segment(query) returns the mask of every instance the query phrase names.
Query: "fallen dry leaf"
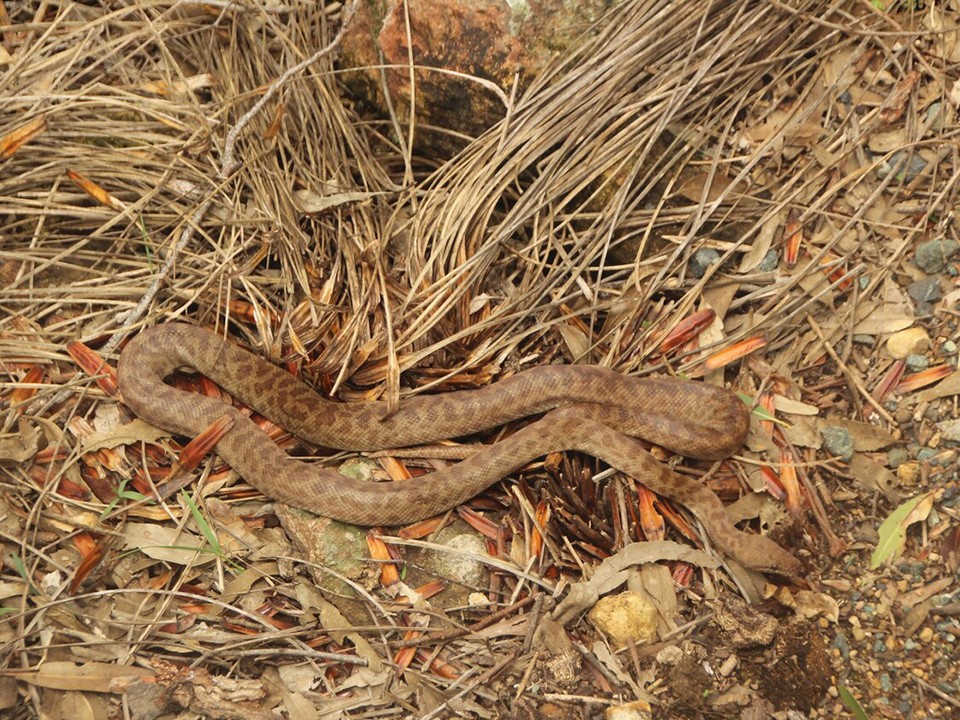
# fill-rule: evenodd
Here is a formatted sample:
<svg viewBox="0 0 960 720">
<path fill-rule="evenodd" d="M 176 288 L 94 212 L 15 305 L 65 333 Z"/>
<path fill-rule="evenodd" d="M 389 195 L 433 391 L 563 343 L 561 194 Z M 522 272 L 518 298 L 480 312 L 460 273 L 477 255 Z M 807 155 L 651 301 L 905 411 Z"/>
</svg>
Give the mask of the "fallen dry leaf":
<svg viewBox="0 0 960 720">
<path fill-rule="evenodd" d="M 19 418 L 16 434 L 11 434 L 0 438 L 0 465 L 4 462 L 21 463 L 33 458 L 39 450 L 40 433 L 36 425 L 31 421 L 25 418 Z"/>
<path fill-rule="evenodd" d="M 100 692 L 123 692 L 122 687 L 118 689 L 113 681 L 117 679 L 145 679 L 154 677 L 153 671 L 139 667 L 120 665 L 112 663 L 90 662 L 82 664 L 66 661 L 52 661 L 44 663 L 37 671 L 25 673 L 17 672 L 16 677 L 20 680 L 39 687 L 61 690 L 70 690 Z"/>
</svg>

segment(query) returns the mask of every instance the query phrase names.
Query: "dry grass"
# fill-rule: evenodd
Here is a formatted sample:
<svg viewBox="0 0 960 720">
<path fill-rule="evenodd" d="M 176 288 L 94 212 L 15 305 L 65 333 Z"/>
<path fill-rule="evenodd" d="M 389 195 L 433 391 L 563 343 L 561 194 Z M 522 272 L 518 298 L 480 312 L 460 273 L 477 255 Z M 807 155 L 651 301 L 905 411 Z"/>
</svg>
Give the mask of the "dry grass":
<svg viewBox="0 0 960 720">
<path fill-rule="evenodd" d="M 619 8 L 516 98 L 502 123 L 439 166 L 418 160 L 390 123 L 358 122 L 339 96 L 331 51 L 276 86 L 261 109 L 244 116 L 286 70 L 332 44 L 340 8 L 297 3 L 295 13 L 234 5 L 146 1 L 98 6 L 7 3 L 10 21 L 0 34 L 0 156 L 0 343 L 7 438 L 27 437 L 21 418 L 39 428 L 47 454 L 3 465 L 4 623 L 0 628 L 3 663 L 26 672 L 53 661 L 88 660 L 125 666 L 187 661 L 201 671 L 255 678 L 265 665 L 310 662 L 320 689 L 293 693 L 294 680 L 270 670 L 287 706 L 337 688 L 365 664 L 370 687 L 343 701 L 344 711 L 377 705 L 386 717 L 442 717 L 456 708 L 501 707 L 484 685 L 530 650 L 510 634 L 454 637 L 439 656 L 463 677 L 454 684 L 427 652 L 407 672 L 445 695 L 413 698 L 408 684 L 373 666 L 391 667 L 408 616 L 391 603 L 348 640 L 316 629 L 326 601 L 300 592 L 290 568 L 248 552 L 269 533 L 214 519 L 215 535 L 243 538 L 228 551 L 165 564 L 118 552 L 131 521 L 192 529 L 202 545 L 202 524 L 184 503 L 103 515 L 107 501 L 82 489 L 96 477 L 115 486 L 141 450 L 85 447 L 93 427 L 109 427 L 118 410 L 66 355 L 67 342 L 84 340 L 114 362 L 117 343 L 144 325 L 178 318 L 231 330 L 271 359 L 307 359 L 311 378 L 353 400 L 484 382 L 518 365 L 556 361 L 601 363 L 628 372 L 707 373 L 715 353 L 761 337 L 765 355 L 752 355 L 729 380 L 749 394 L 818 378 L 825 360 L 863 389 L 843 398 L 828 390 L 801 399 L 889 426 L 890 416 L 868 396 L 892 364 L 875 349 L 849 343 L 866 315 L 912 315 L 896 280 L 919 241 L 955 237 L 957 142 L 954 99 L 956 33 L 930 33 L 930 17 L 885 14 L 864 3 L 635 3 Z M 531 566 L 501 575 L 495 597 L 504 606 L 533 595 L 552 567 L 573 572 L 592 548 L 613 553 L 630 537 L 627 530 L 588 530 L 576 517 L 563 526 L 574 545 L 553 536 Z M 719 317 L 695 340 L 663 354 L 662 339 L 683 319 L 707 307 Z M 819 508 L 820 456 L 808 448 L 796 460 L 805 504 Z M 30 675 L 21 716 L 54 709 L 48 684 Z M 701 278 L 690 272 L 690 257 L 707 246 L 722 256 Z M 77 589 L 70 586 L 78 565 L 94 553 L 105 555 Z M 815 511 L 813 534 L 831 541 L 830 521 Z M 791 239 L 801 246 L 795 266 L 783 256 Z M 245 592 L 228 593 L 238 577 L 253 577 Z M 455 620 L 469 626 L 498 604 Z M 303 203 L 320 199 L 328 208 L 306 215 Z M 769 249 L 780 253 L 775 269 L 760 264 Z M 224 707 L 248 699 L 238 687 Z M 566 461 L 566 474 L 590 474 Z M 234 168 L 224 150 L 235 139 Z"/>
</svg>

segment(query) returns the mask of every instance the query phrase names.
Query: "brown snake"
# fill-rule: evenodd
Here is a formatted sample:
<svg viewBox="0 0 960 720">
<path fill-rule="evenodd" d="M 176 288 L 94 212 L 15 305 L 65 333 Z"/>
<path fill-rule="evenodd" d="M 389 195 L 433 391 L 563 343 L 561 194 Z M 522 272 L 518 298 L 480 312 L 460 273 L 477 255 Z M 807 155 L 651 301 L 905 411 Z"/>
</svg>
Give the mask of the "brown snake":
<svg viewBox="0 0 960 720">
<path fill-rule="evenodd" d="M 215 450 L 237 472 L 269 497 L 333 518 L 361 525 L 395 525 L 411 522 L 452 508 L 533 460 L 554 451 L 575 450 L 596 456 L 662 495 L 681 503 L 697 516 L 718 548 L 748 567 L 794 576 L 802 568 L 797 560 L 770 539 L 734 529 L 718 496 L 694 480 L 677 474 L 653 458 L 636 438 L 640 437 L 683 454 L 702 459 L 722 459 L 741 446 L 748 430 L 749 410 L 732 392 L 706 384 L 668 379 L 638 379 L 593 366 L 544 366 L 525 371 L 481 389 L 415 397 L 401 403 L 398 412 L 388 416 L 385 402 L 343 404 L 325 400 L 291 374 L 209 331 L 184 324 L 163 324 L 142 332 L 125 347 L 117 367 L 123 400 L 139 417 L 172 433 L 192 437 L 226 415 L 235 421 Z M 406 482 L 368 483 L 289 457 L 239 410 L 219 400 L 175 389 L 164 382 L 172 372 L 188 367 L 208 377 L 244 403 L 302 439 L 321 446 L 360 451 L 391 449 L 468 435 L 534 414 L 546 415 L 452 466 Z"/>
</svg>

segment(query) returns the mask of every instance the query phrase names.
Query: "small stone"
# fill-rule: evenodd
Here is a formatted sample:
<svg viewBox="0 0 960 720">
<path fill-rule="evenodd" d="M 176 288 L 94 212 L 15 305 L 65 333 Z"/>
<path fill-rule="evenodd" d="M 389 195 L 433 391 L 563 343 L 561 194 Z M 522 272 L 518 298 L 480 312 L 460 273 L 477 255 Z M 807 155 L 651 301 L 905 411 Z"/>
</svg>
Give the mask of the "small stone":
<svg viewBox="0 0 960 720">
<path fill-rule="evenodd" d="M 617 595 L 601 598 L 589 612 L 588 617 L 592 624 L 607 637 L 613 647 L 619 649 L 626 646 L 631 639 L 638 647 L 647 645 L 657 640 L 657 611 L 654 605 L 642 594 L 630 591 L 626 591 Z"/>
<path fill-rule="evenodd" d="M 928 447 L 920 448 L 916 454 L 916 458 L 919 462 L 930 461 L 938 454 L 938 450 Z"/>
<path fill-rule="evenodd" d="M 820 428 L 820 432 L 827 450 L 831 455 L 838 456 L 845 461 L 849 461 L 853 457 L 854 449 L 854 442 L 852 437 L 846 428 L 826 425 Z"/>
<path fill-rule="evenodd" d="M 309 566 L 317 569 L 312 575 L 318 589 L 349 598 L 356 594 L 354 588 L 343 578 L 364 583 L 371 577 L 371 566 L 365 559 L 368 553 L 365 529 L 313 514 L 281 503 L 276 503 L 276 513 L 287 535 L 294 543 L 298 549 L 297 555 L 305 559 Z M 360 622 L 361 615 L 354 615 L 352 609 L 345 603 L 340 609 L 355 622 Z"/>
<path fill-rule="evenodd" d="M 928 334 L 923 328 L 915 327 L 899 331 L 891 334 L 887 341 L 887 349 L 891 356 L 898 359 L 906 358 L 907 355 L 919 353 L 924 350 L 930 347 L 931 342 Z"/>
<path fill-rule="evenodd" d="M 822 578 L 821 583 L 825 586 L 834 589 L 845 594 L 849 594 L 852 587 L 852 583 L 849 579 L 843 578 Z"/>
<path fill-rule="evenodd" d="M 852 338 L 853 342 L 856 344 L 872 347 L 876 344 L 876 338 L 874 335 L 864 334 L 854 334 Z"/>
<path fill-rule="evenodd" d="M 918 319 L 926 319 L 932 317 L 934 313 L 934 304 L 925 301 L 921 301 L 915 303 L 914 310 L 914 316 Z"/>
<path fill-rule="evenodd" d="M 912 372 L 916 372 L 924 370 L 928 368 L 930 364 L 929 359 L 925 356 L 920 354 L 912 353 L 905 357 L 905 363 L 908 370 Z"/>
<path fill-rule="evenodd" d="M 915 252 L 914 261 L 920 269 L 929 274 L 937 273 L 943 270 L 947 263 L 960 247 L 960 243 L 952 239 L 931 240 L 920 245 Z"/>
<path fill-rule="evenodd" d="M 771 272 L 777 269 L 779 260 L 777 251 L 771 249 L 765 254 L 758 266 L 758 270 L 762 272 Z"/>
<path fill-rule="evenodd" d="M 777 620 L 771 615 L 761 612 L 737 598 L 731 598 L 720 605 L 714 619 L 717 626 L 731 643 L 734 648 L 742 648 L 764 646 L 770 645 L 776 637 L 778 626 Z"/>
<path fill-rule="evenodd" d="M 659 651 L 656 656 L 656 661 L 662 665 L 673 666 L 678 664 L 683 659 L 684 655 L 683 650 L 679 647 L 675 645 L 670 645 Z"/>
<path fill-rule="evenodd" d="M 954 442 L 960 442 L 960 419 L 955 418 L 942 421 L 936 424 L 942 435 L 942 439 Z"/>
<path fill-rule="evenodd" d="M 653 716 L 651 705 L 646 700 L 636 700 L 626 704 L 610 707 L 605 710 L 605 720 L 652 720 Z"/>
<path fill-rule="evenodd" d="M 850 648 L 845 634 L 841 631 L 837 633 L 832 644 L 840 653 L 842 658 L 847 659 L 850 653 Z"/>
<path fill-rule="evenodd" d="M 438 553 L 434 568 L 439 576 L 470 587 L 481 585 L 484 581 L 486 568 L 481 559 L 487 555 L 486 544 L 478 535 L 462 533 L 440 540 L 443 545 L 455 551 L 451 553 Z"/>
<path fill-rule="evenodd" d="M 701 248 L 693 253 L 689 265 L 691 273 L 695 278 L 702 278 L 705 274 L 709 266 L 719 262 L 720 256 L 719 252 L 712 248 Z"/>
<path fill-rule="evenodd" d="M 917 638 L 920 642 L 929 643 L 932 639 L 934 635 L 934 632 L 932 628 L 928 626 L 924 626 L 919 632 Z"/>
<path fill-rule="evenodd" d="M 942 292 L 939 281 L 936 277 L 929 277 L 910 283 L 907 288 L 907 293 L 915 302 L 919 303 L 923 302 L 930 303 L 939 300 L 942 296 Z"/>
<path fill-rule="evenodd" d="M 553 703 L 548 702 L 542 704 L 538 709 L 538 715 L 546 720 L 560 720 L 569 716 L 567 709 Z"/>
<path fill-rule="evenodd" d="M 893 448 L 887 452 L 887 466 L 893 469 L 897 469 L 901 465 L 909 460 L 909 453 L 903 448 Z"/>
<path fill-rule="evenodd" d="M 943 356 L 951 356 L 957 354 L 958 347 L 955 342 L 951 340 L 947 340 L 941 345 L 940 352 Z"/>
<path fill-rule="evenodd" d="M 881 179 L 887 175 L 892 171 L 896 171 L 898 177 L 902 177 L 905 181 L 910 181 L 916 178 L 925 168 L 927 164 L 923 157 L 916 153 L 911 153 L 908 155 L 906 151 L 898 150 L 891 154 L 889 160 L 881 163 L 877 168 L 876 173 Z"/>
<path fill-rule="evenodd" d="M 900 482 L 904 485 L 910 486 L 916 484 L 919 478 L 920 470 L 920 465 L 916 462 L 911 461 L 900 464 L 897 468 L 897 475 Z"/>
</svg>

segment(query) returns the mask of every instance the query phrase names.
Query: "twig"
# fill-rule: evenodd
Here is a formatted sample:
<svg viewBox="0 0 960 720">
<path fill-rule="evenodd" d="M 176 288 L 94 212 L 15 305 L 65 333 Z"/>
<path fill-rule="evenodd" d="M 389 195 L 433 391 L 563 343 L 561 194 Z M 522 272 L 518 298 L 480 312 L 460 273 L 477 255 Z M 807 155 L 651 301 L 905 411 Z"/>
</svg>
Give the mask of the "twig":
<svg viewBox="0 0 960 720">
<path fill-rule="evenodd" d="M 960 708 L 960 702 L 955 698 L 948 695 L 932 685 L 915 676 L 915 682 L 923 688 L 935 694 L 943 700 L 955 707 Z"/>
<path fill-rule="evenodd" d="M 444 642 L 478 632 L 492 625 L 516 611 L 521 609 L 532 603 L 541 594 L 529 596 L 495 612 L 488 615 L 479 621 L 468 626 L 434 632 L 414 639 L 391 641 L 389 645 L 396 648 L 413 647 L 440 642 Z"/>
<path fill-rule="evenodd" d="M 218 175 L 222 181 L 228 179 L 241 164 L 234 157 L 236 143 L 240 134 L 257 114 L 291 78 L 337 48 L 342 41 L 343 35 L 355 12 L 357 0 L 353 0 L 343 8 L 341 25 L 336 35 L 330 43 L 305 60 L 289 68 L 274 81 L 248 111 L 244 113 L 227 134 Z M 214 195 L 212 190 L 208 196 L 193 213 L 187 226 L 136 306 L 131 310 L 118 314 L 116 318 L 120 326 L 101 348 L 104 354 L 111 354 L 121 342 L 127 329 L 140 320 L 150 306 L 175 265 L 180 254 L 188 244 L 213 203 Z M 63 391 L 55 396 L 54 402 L 65 400 L 69 393 Z"/>
<path fill-rule="evenodd" d="M 337 48 L 341 43 L 345 32 L 356 11 L 357 0 L 352 0 L 343 7 L 340 27 L 336 35 L 330 43 L 316 52 L 308 58 L 289 68 L 280 75 L 246 113 L 239 119 L 234 127 L 228 132 L 225 143 L 220 172 L 220 177 L 225 180 L 236 170 L 240 163 L 234 159 L 235 145 L 240 134 L 263 107 L 293 77 Z"/>
<path fill-rule="evenodd" d="M 816 322 L 811 315 L 807 314 L 806 319 L 808 323 L 820 339 L 823 347 L 831 357 L 837 364 L 838 368 L 863 397 L 874 409 L 881 416 L 892 426 L 896 426 L 897 422 L 883 407 L 878 401 L 876 401 L 859 380 L 854 373 L 850 371 L 847 365 L 843 363 L 838 355 L 831 345 L 826 339 L 824 334 Z"/>
<path fill-rule="evenodd" d="M 544 699 L 559 702 L 576 702 L 586 704 L 613 705 L 621 701 L 614 699 L 572 694 L 560 693 L 544 693 Z"/>
<path fill-rule="evenodd" d="M 489 670 L 481 675 L 478 679 L 438 706 L 431 711 L 419 717 L 418 720 L 430 720 L 448 708 L 451 703 L 457 700 L 478 687 L 490 681 L 505 668 L 517 658 L 518 652 L 512 652 L 501 660 Z"/>
</svg>

